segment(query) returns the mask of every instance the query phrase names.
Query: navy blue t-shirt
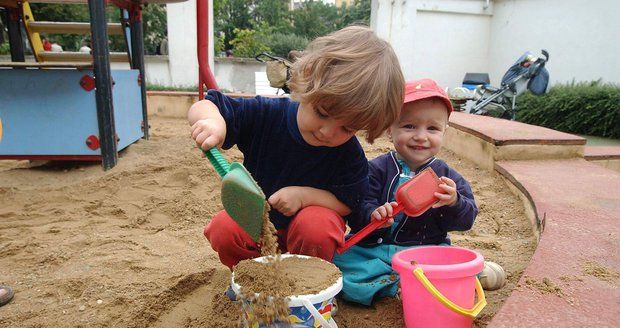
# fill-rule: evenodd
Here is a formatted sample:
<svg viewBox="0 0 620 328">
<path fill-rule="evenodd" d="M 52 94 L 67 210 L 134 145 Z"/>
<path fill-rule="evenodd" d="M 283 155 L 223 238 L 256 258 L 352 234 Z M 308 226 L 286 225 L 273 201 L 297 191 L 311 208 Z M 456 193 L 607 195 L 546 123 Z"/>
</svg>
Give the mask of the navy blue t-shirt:
<svg viewBox="0 0 620 328">
<path fill-rule="evenodd" d="M 285 186 L 306 186 L 329 191 L 354 212 L 360 211 L 361 202 L 368 188 L 368 163 L 363 150 L 355 136 L 339 147 L 318 147 L 310 145 L 303 140 L 297 124 L 297 113 L 299 104 L 287 98 L 268 98 L 257 96 L 253 98 L 231 98 L 215 90 L 209 90 L 205 98 L 213 102 L 219 109 L 226 122 L 227 132 L 222 149 L 229 149 L 235 144 L 244 155 L 244 165 L 268 197 Z M 273 209 L 269 215 L 277 230 L 286 228 L 292 217 L 287 217 Z"/>
</svg>

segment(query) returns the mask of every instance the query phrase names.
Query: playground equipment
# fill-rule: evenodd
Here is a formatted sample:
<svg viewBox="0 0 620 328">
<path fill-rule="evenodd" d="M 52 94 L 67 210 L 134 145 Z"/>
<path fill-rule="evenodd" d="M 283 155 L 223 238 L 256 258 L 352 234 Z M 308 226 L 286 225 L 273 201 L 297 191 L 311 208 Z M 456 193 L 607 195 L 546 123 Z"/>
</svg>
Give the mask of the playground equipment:
<svg viewBox="0 0 620 328">
<path fill-rule="evenodd" d="M 209 13 L 209 0 L 197 0 L 196 4 L 197 10 L 197 51 L 199 70 L 199 99 L 204 99 L 204 88 L 206 84 L 207 89 L 217 89 L 218 87 L 213 74 L 209 66 L 208 52 L 209 46 L 209 19 L 208 21 Z"/>
<path fill-rule="evenodd" d="M 25 159 L 101 161 L 104 169 L 110 169 L 117 164 L 119 151 L 141 138 L 149 138 L 149 129 L 146 107 L 146 96 L 143 51 L 143 34 L 141 12 L 143 4 L 179 2 L 186 0 L 36 0 L 32 1 L 66 4 L 89 4 L 90 23 L 46 22 L 36 22 L 27 0 L 0 0 L 0 6 L 6 9 L 11 57 L 11 62 L 0 63 L 0 121 L 3 127 L 3 135 L 0 141 L 0 159 Z M 55 53 L 43 49 L 39 32 L 90 34 L 92 53 L 65 52 Z M 109 53 L 108 34 L 124 34 L 128 49 L 127 53 Z M 121 11 L 121 24 L 107 24 L 105 16 L 106 2 L 119 7 Z M 21 28 L 25 30 L 36 62 L 25 62 Z M 110 70 L 110 60 L 129 62 L 130 69 Z"/>
</svg>

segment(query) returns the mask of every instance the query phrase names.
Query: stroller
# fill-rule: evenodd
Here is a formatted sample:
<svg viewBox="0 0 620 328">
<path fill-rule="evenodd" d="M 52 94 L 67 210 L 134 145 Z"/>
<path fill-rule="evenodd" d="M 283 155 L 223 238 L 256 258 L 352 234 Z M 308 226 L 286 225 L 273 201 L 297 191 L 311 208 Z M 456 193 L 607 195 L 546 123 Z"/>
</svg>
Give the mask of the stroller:
<svg viewBox="0 0 620 328">
<path fill-rule="evenodd" d="M 516 101 L 517 96 L 528 90 L 537 95 L 543 95 L 546 91 L 549 79 L 549 74 L 545 67 L 549 57 L 548 52 L 544 49 L 540 51 L 544 57 L 537 57 L 528 52 L 522 55 L 509 69 L 503 76 L 500 89 L 489 85 L 488 74 L 467 73 L 463 82 L 463 87 L 453 89 L 448 92 L 456 110 L 465 110 L 466 103 L 470 100 L 475 101 L 468 112 L 473 114 L 484 115 L 514 120 L 517 108 Z"/>
<path fill-rule="evenodd" d="M 281 58 L 267 53 L 261 53 L 254 58 L 259 62 L 266 63 L 266 69 L 267 77 L 271 87 L 274 88 L 281 89 L 286 94 L 290 94 L 288 83 L 291 77 L 291 73 L 290 70 L 294 62 L 302 55 L 302 51 L 291 50 L 288 55 L 288 59 Z"/>
</svg>

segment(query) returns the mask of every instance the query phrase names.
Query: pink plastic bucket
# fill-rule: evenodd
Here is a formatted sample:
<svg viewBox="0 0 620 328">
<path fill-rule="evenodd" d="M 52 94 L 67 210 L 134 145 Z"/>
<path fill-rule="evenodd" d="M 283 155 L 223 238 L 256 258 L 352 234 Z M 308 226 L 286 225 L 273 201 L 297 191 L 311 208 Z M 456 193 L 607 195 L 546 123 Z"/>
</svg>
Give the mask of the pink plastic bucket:
<svg viewBox="0 0 620 328">
<path fill-rule="evenodd" d="M 392 259 L 392 266 L 400 275 L 402 294 L 402 300 L 406 327 L 471 327 L 473 320 L 486 304 L 484 294 L 476 275 L 482 271 L 484 266 L 484 258 L 478 253 L 464 248 L 448 246 L 428 246 L 424 247 L 416 247 L 401 251 L 395 254 Z M 474 304 L 476 294 L 479 302 Z"/>
</svg>

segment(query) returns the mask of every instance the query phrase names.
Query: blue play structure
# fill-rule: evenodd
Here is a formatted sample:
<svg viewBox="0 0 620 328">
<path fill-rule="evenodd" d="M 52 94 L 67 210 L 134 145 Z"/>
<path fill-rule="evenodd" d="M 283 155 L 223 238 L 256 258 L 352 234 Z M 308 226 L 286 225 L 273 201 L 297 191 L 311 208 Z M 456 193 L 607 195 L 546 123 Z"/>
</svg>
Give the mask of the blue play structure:
<svg viewBox="0 0 620 328">
<path fill-rule="evenodd" d="M 58 69 L 2 69 L 0 73 L 0 117 L 3 127 L 3 136 L 0 142 L 0 157 L 18 159 L 87 160 L 101 161 L 102 152 L 97 114 L 96 91 L 80 85 L 81 80 L 83 84 L 91 83 L 94 88 L 94 70 Z M 112 70 L 113 87 L 114 129 L 117 141 L 116 146 L 119 151 L 143 137 L 142 124 L 142 105 L 138 70 Z"/>
<path fill-rule="evenodd" d="M 56 0 L 52 2 L 70 5 L 87 2 L 90 14 L 90 23 L 55 22 L 36 22 L 27 0 L 0 0 L 0 5 L 5 11 L 12 62 L 0 62 L 0 159 L 55 160 L 72 160 L 101 161 L 104 169 L 113 168 L 118 162 L 118 152 L 141 138 L 148 138 L 149 133 L 146 106 L 146 95 L 143 54 L 142 5 L 149 3 L 181 2 L 186 0 L 82 0 Z M 86 34 L 90 36 L 92 51 L 88 52 L 54 52 L 46 48 L 38 32 Z M 123 35 L 128 45 L 127 53 L 111 53 L 108 48 L 108 33 Z M 121 23 L 108 23 L 105 16 L 106 3 L 120 8 Z M 23 40 L 28 40 L 36 62 L 25 61 Z M 110 70 L 110 60 L 128 62 L 130 69 Z M 24 30 L 28 37 L 22 36 Z"/>
</svg>

